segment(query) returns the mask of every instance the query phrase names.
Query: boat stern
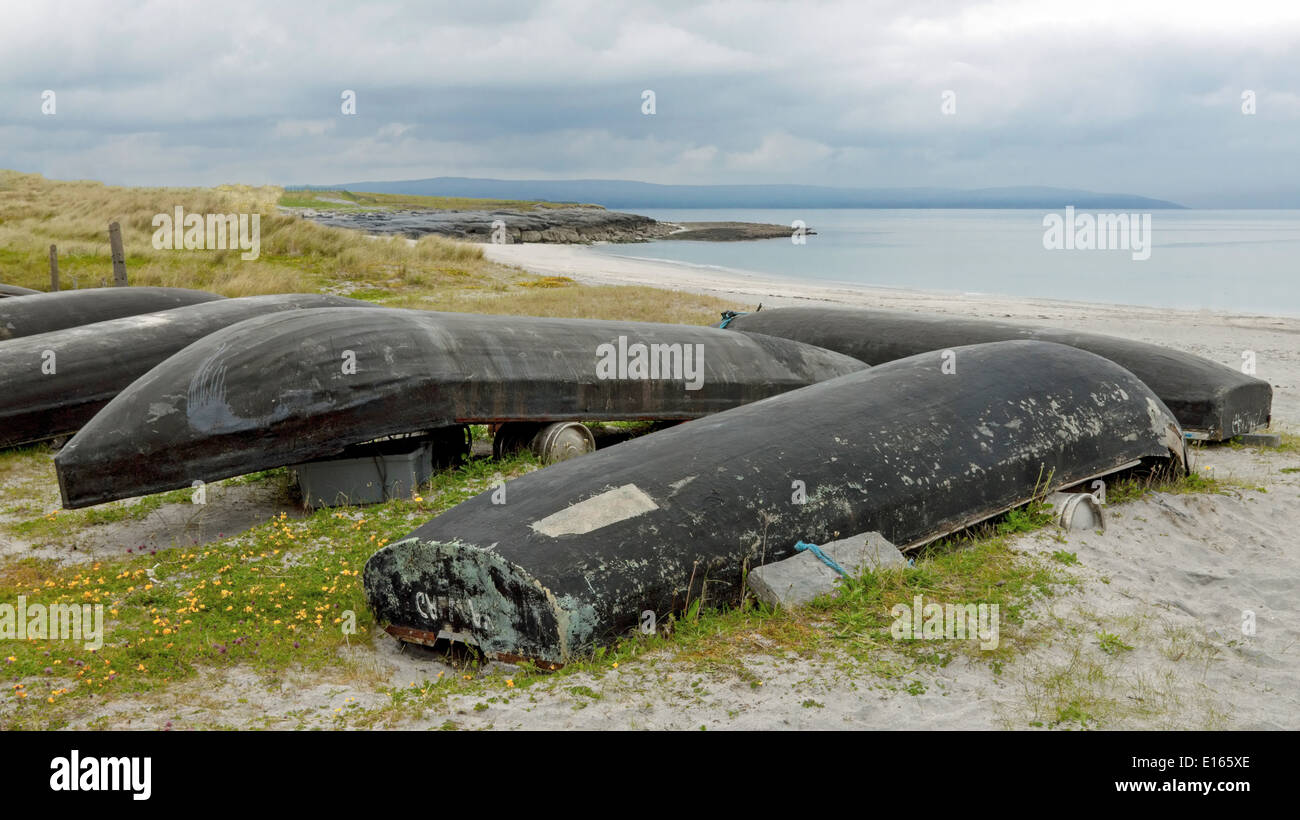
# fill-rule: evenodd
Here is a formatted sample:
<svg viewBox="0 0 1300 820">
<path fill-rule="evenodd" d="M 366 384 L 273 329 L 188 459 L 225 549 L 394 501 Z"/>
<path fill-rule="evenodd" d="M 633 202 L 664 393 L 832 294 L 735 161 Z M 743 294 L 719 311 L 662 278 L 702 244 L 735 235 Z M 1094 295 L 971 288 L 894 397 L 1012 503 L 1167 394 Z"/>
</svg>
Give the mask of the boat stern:
<svg viewBox="0 0 1300 820">
<path fill-rule="evenodd" d="M 366 563 L 363 575 L 364 590 L 371 608 L 388 633 L 403 641 L 432 645 L 442 641 L 472 645 L 488 657 L 508 662 L 531 660 L 544 668 L 557 668 L 571 659 L 573 635 L 581 630 L 582 613 L 568 607 L 521 568 L 487 549 L 455 541 L 425 541 L 411 537 L 378 550 Z"/>
</svg>

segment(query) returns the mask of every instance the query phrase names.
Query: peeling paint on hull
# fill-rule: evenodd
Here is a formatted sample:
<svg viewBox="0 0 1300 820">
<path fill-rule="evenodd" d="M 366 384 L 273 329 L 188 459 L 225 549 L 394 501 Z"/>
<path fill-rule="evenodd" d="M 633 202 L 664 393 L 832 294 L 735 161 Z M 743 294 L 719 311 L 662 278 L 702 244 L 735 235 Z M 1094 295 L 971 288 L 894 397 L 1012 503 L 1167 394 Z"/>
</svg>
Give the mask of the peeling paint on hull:
<svg viewBox="0 0 1300 820">
<path fill-rule="evenodd" d="M 1183 428 L 1195 438 L 1222 440 L 1268 426 L 1270 420 L 1272 388 L 1267 382 L 1203 358 L 1163 347 L 1104 335 L 989 321 L 892 311 L 839 308 L 794 308 L 765 310 L 737 316 L 728 325 L 728 329 L 789 338 L 843 353 L 875 365 L 929 351 L 936 352 L 962 345 L 1018 339 L 1030 339 L 1069 345 L 1100 355 L 1128 369 L 1146 383 L 1175 414 Z"/>
<path fill-rule="evenodd" d="M 225 299 L 217 294 L 179 288 L 153 287 L 107 287 L 34 294 L 19 299 L 0 301 L 0 342 L 4 341 L 122 317 L 167 310 L 188 305 Z"/>
<path fill-rule="evenodd" d="M 366 306 L 364 302 L 343 297 L 308 294 L 290 294 L 225 299 L 104 321 L 16 339 L 5 344 L 0 359 L 0 447 L 8 447 L 76 432 L 116 395 L 144 373 L 179 350 L 213 332 L 249 318 L 282 311 L 309 308 Z M 46 350 L 55 354 L 53 372 L 45 372 Z"/>
<path fill-rule="evenodd" d="M 863 363 L 836 353 L 786 340 L 703 327 L 629 322 L 463 314 L 377 308 L 332 308 L 296 311 L 251 319 L 204 337 L 147 372 L 104 407 L 58 454 L 56 462 L 65 507 L 80 507 L 333 455 L 349 445 L 385 436 L 468 422 L 672 419 L 696 418 L 865 368 Z M 687 390 L 682 380 L 601 379 L 597 377 L 598 348 L 621 338 L 631 343 L 704 345 L 703 380 L 697 390 Z"/>
<path fill-rule="evenodd" d="M 1174 416 L 1135 376 L 1112 362 L 1076 348 L 1042 342 L 1014 341 L 957 348 L 959 371 L 947 376 L 934 355 L 911 357 L 677 426 L 509 481 L 503 505 L 488 491 L 442 514 L 370 558 L 363 573 L 366 595 L 380 622 L 423 635 L 461 636 L 491 655 L 561 663 L 626 633 L 650 610 L 659 622 L 697 598 L 720 603 L 739 600 L 743 568 L 788 558 L 798 540 L 821 543 L 873 530 L 904 548 L 915 547 L 1044 494 L 1145 459 L 1185 461 L 1185 444 Z M 601 498 L 615 498 L 624 514 L 610 515 L 582 506 Z M 599 527 L 572 526 L 584 510 Z M 795 482 L 804 482 L 806 501 L 796 504 Z M 536 527 L 560 519 L 565 527 Z"/>
</svg>

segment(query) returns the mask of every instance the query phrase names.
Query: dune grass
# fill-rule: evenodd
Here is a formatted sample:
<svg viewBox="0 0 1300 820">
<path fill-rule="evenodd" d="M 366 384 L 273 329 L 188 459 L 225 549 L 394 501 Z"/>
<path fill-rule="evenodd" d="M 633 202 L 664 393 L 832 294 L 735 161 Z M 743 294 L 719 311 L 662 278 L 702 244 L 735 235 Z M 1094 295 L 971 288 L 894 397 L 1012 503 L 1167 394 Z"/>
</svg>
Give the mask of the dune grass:
<svg viewBox="0 0 1300 820">
<path fill-rule="evenodd" d="M 39 175 L 0 170 L 0 282 L 43 290 L 49 290 L 49 245 L 58 245 L 61 288 L 95 287 L 112 278 L 107 229 L 110 220 L 121 224 L 129 283 L 135 285 L 197 288 L 231 296 L 302 292 L 337 293 L 397 307 L 505 314 L 707 323 L 730 305 L 713 298 L 640 287 L 578 285 L 561 277 L 541 277 L 485 259 L 481 246 L 430 235 L 413 242 L 403 237 L 371 238 L 346 229 L 322 226 L 278 209 L 280 201 L 298 201 L 278 187 L 222 186 L 214 188 L 122 188 L 89 181 L 54 181 Z M 178 205 L 191 214 L 259 213 L 262 245 L 257 260 L 242 260 L 239 251 L 182 251 L 153 248 L 154 215 L 173 212 Z M 554 207 L 554 203 L 404 197 L 380 194 L 351 195 L 363 204 L 369 197 L 394 207 L 416 207 L 416 200 L 431 200 L 421 207 L 498 206 Z M 299 192 L 321 196 L 328 192 Z"/>
</svg>

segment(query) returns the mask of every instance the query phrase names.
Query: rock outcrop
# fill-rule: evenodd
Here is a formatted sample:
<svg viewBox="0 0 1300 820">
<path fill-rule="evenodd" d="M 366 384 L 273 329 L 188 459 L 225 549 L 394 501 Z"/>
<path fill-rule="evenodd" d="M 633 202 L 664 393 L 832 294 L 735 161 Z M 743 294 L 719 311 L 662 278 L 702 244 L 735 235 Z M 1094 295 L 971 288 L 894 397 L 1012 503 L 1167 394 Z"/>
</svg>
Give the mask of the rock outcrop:
<svg viewBox="0 0 1300 820">
<path fill-rule="evenodd" d="M 789 226 L 738 222 L 696 222 L 677 224 L 658 221 L 645 216 L 590 207 L 566 207 L 562 208 L 540 208 L 529 211 L 357 210 L 324 211 L 308 210 L 299 211 L 303 217 L 322 224 L 384 235 L 400 234 L 413 238 L 431 234 L 478 242 L 587 244 L 598 242 L 625 243 L 662 239 L 712 241 L 735 241 L 790 237 L 792 230 Z"/>
<path fill-rule="evenodd" d="M 449 211 L 427 210 L 377 211 L 303 211 L 303 216 L 321 224 L 350 228 L 373 234 L 401 234 L 415 239 L 429 233 L 471 241 L 491 242 L 495 231 L 503 231 L 507 242 L 578 243 L 607 242 L 638 242 L 667 236 L 677 230 L 677 226 L 639 215 L 594 208 L 542 208 L 531 211 Z"/>
</svg>

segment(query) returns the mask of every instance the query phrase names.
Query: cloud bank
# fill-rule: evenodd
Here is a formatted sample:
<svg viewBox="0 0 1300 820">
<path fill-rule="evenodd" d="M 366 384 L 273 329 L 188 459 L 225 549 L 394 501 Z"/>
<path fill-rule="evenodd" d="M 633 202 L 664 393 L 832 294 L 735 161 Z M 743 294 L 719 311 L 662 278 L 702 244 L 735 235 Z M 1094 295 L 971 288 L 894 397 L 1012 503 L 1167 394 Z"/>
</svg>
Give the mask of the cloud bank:
<svg viewBox="0 0 1300 820">
<path fill-rule="evenodd" d="M 1044 185 L 1130 192 L 1191 203 L 1270 204 L 1290 196 L 1300 204 L 1300 5 L 1172 2 L 750 2 L 319 3 L 290 1 L 273 4 L 56 3 L 13 7 L 0 41 L 0 167 L 123 184 L 281 183 L 458 176 L 518 178 L 622 178 L 664 183 L 800 183 L 830 185 L 974 187 Z M 341 113 L 345 90 L 355 91 L 356 115 Z M 53 115 L 41 112 L 45 90 L 55 91 Z M 655 113 L 643 114 L 643 91 L 654 91 Z M 1242 113 L 1248 91 L 1256 113 Z"/>
</svg>

